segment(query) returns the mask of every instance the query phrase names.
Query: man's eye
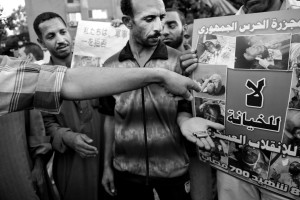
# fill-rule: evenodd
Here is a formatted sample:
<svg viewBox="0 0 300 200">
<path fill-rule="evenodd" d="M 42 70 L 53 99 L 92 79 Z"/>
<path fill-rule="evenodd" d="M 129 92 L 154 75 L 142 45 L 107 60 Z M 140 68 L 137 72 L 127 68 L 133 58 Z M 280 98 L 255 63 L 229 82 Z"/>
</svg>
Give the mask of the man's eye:
<svg viewBox="0 0 300 200">
<path fill-rule="evenodd" d="M 48 34 L 47 39 L 51 39 L 54 38 L 54 35 L 49 35 Z"/>
<path fill-rule="evenodd" d="M 148 17 L 144 20 L 147 22 L 151 22 L 155 19 L 152 17 Z"/>
<path fill-rule="evenodd" d="M 175 29 L 176 28 L 176 24 L 172 23 L 174 24 L 170 24 L 169 26 L 171 29 Z"/>
</svg>

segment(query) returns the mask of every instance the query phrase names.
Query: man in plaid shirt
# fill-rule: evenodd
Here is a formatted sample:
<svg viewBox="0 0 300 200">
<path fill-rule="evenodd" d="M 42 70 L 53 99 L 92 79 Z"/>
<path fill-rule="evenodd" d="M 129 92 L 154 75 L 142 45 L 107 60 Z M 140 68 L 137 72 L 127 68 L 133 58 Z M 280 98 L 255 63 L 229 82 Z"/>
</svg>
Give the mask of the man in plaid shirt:
<svg viewBox="0 0 300 200">
<path fill-rule="evenodd" d="M 80 68 L 68 69 L 63 66 L 38 65 L 6 56 L 0 56 L 0 115 L 16 111 L 35 108 L 44 111 L 52 113 L 58 113 L 62 99 L 71 100 L 90 99 L 114 94 L 143 87 L 150 84 L 155 83 L 161 84 L 166 90 L 175 95 L 181 96 L 186 99 L 193 99 L 188 89 L 199 90 L 199 87 L 190 79 L 182 76 L 170 71 L 162 69 L 139 69 L 141 68 L 131 69 L 85 68 Z"/>
</svg>

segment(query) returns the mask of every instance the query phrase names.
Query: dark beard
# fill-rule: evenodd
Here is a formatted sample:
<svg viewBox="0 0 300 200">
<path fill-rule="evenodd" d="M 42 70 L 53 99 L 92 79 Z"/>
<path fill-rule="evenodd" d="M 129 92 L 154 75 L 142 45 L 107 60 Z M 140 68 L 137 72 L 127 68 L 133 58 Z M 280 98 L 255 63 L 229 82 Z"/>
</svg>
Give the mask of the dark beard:
<svg viewBox="0 0 300 200">
<path fill-rule="evenodd" d="M 180 35 L 180 37 L 176 38 L 178 39 L 170 43 L 166 42 L 168 43 L 165 43 L 166 45 L 171 47 L 175 49 L 177 49 L 182 45 L 183 41 L 183 30 Z"/>
</svg>

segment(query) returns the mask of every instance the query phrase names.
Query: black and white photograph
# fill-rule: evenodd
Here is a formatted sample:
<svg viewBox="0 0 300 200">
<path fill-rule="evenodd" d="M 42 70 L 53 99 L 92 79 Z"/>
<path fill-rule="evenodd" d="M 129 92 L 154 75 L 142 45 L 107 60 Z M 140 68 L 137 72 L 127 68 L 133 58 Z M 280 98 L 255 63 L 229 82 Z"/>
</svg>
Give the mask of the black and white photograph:
<svg viewBox="0 0 300 200">
<path fill-rule="evenodd" d="M 289 68 L 291 69 L 296 68 L 300 68 L 300 34 L 294 34 L 292 35 L 290 51 L 289 62 Z"/>
<path fill-rule="evenodd" d="M 300 0 L 0 0 L 0 200 L 206 200 L 269 200 L 300 199 Z"/>
<path fill-rule="evenodd" d="M 79 66 L 82 67 L 102 67 L 103 63 L 101 62 L 101 58 L 99 57 L 86 56 L 78 55 L 74 55 L 73 58 L 71 67 Z"/>
<path fill-rule="evenodd" d="M 212 65 L 202 64 L 198 63 L 197 67 L 194 72 L 193 75 L 193 79 L 199 86 L 201 90 L 200 92 L 195 92 L 195 96 L 197 97 L 208 98 L 218 100 L 225 100 L 226 84 L 227 70 L 227 66 L 225 65 Z"/>
<path fill-rule="evenodd" d="M 272 153 L 271 159 L 270 162 L 269 180 L 271 180 L 276 183 L 278 182 L 281 183 L 288 185 L 290 187 L 294 187 L 299 188 L 300 186 L 300 163 L 299 158 L 294 157 L 290 156 L 283 156 L 280 154 Z"/>
<path fill-rule="evenodd" d="M 201 98 L 195 98 L 195 103 L 196 117 L 200 117 L 211 121 L 217 123 L 224 125 L 225 107 L 225 102 L 220 100 L 213 100 Z M 228 165 L 228 157 L 227 159 L 228 151 L 228 141 L 220 139 L 220 138 L 214 136 L 215 133 L 223 135 L 225 131 L 221 131 L 215 132 L 217 131 L 213 129 L 209 129 L 209 134 L 210 134 L 215 145 L 215 147 L 208 151 L 204 149 L 199 149 L 200 159 L 206 158 L 210 157 L 211 159 L 220 163 Z"/>
<path fill-rule="evenodd" d="M 265 69 L 274 70 L 287 70 L 288 68 L 289 53 L 290 49 L 291 34 L 285 33 L 279 34 L 269 34 L 261 35 L 241 36 L 237 36 L 236 41 L 236 51 L 235 53 L 236 59 L 234 68 L 241 69 L 256 69 L 267 70 Z"/>
<path fill-rule="evenodd" d="M 293 68 L 291 84 L 290 94 L 289 99 L 289 108 L 294 109 L 300 109 L 300 68 Z"/>
<path fill-rule="evenodd" d="M 285 126 L 282 142 L 282 143 L 286 145 L 291 152 L 293 152 L 294 155 L 299 157 L 300 155 L 300 114 L 300 110 L 292 109 L 288 109 L 286 117 Z"/>
<path fill-rule="evenodd" d="M 231 68 L 233 68 L 235 56 L 235 51 L 236 41 L 235 37 L 224 36 L 220 35 L 204 34 L 206 35 L 198 35 L 197 49 L 198 61 L 199 63 L 212 64 L 226 65 Z"/>
<path fill-rule="evenodd" d="M 242 145 L 241 145 L 237 143 L 230 142 L 229 147 L 229 165 L 231 165 L 242 170 L 248 171 L 250 174 L 265 179 L 268 177 L 268 171 L 270 156 L 271 153 L 269 151 L 263 150 L 249 146 L 248 144 Z"/>
</svg>

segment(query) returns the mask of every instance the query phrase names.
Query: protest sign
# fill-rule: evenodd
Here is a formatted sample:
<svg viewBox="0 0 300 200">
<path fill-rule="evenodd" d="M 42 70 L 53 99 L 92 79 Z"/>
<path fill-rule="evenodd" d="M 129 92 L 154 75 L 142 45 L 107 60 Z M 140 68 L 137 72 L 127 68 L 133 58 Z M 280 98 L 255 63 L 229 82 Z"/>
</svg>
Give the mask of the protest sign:
<svg viewBox="0 0 300 200">
<path fill-rule="evenodd" d="M 86 66 L 97 67 L 101 67 L 107 58 L 108 58 L 122 49 L 126 44 L 129 38 L 129 30 L 123 25 L 116 28 L 112 26 L 110 22 L 83 21 L 80 21 L 78 25 L 75 40 L 74 49 L 71 67 L 79 66 L 82 67 Z"/>
<path fill-rule="evenodd" d="M 300 21 L 299 10 L 291 10 L 289 11 L 280 11 L 194 20 L 193 49 L 197 49 L 198 59 L 198 66 L 191 77 L 201 86 L 201 92 L 194 93 L 193 110 L 194 116 L 202 117 L 225 125 L 225 131 L 208 130 L 216 146 L 212 151 L 199 150 L 199 159 L 210 164 L 217 169 L 261 187 L 290 198 L 300 197 L 300 85 Z"/>
</svg>

